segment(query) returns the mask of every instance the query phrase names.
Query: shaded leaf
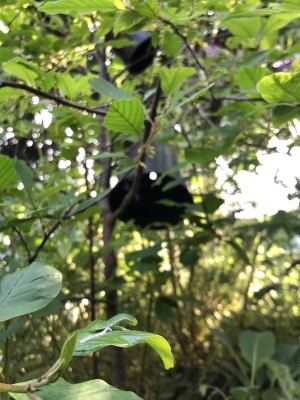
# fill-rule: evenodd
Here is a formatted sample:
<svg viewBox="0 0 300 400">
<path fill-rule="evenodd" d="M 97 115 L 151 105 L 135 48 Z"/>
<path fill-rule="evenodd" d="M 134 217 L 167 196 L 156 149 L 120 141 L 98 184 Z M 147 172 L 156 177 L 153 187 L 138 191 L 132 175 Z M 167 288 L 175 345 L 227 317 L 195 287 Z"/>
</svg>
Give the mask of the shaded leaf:
<svg viewBox="0 0 300 400">
<path fill-rule="evenodd" d="M 34 176 L 32 170 L 26 163 L 26 162 L 22 160 L 16 159 L 15 162 L 15 167 L 17 174 L 24 186 L 28 193 L 32 193 L 34 184 Z"/>
<path fill-rule="evenodd" d="M 0 321 L 4 321 L 15 317 L 36 311 L 44 307 L 52 300 L 56 297 L 60 290 L 61 286 L 62 275 L 59 271 L 48 265 L 43 264 L 39 262 L 34 262 L 27 267 L 16 272 L 5 275 L 0 284 Z"/>
<path fill-rule="evenodd" d="M 164 67 L 164 66 L 159 69 L 159 73 L 161 81 L 161 85 L 163 92 L 167 95 L 177 91 L 181 85 L 182 85 L 185 80 L 196 72 L 194 68 L 190 67 L 182 67 L 172 68 Z"/>
<path fill-rule="evenodd" d="M 9 157 L 4 155 L 0 155 L 0 172 L 1 170 L 0 177 L 0 191 L 2 191 L 8 187 L 17 180 L 17 176 L 14 165 L 14 160 Z"/>
<path fill-rule="evenodd" d="M 119 89 L 109 82 L 101 78 L 94 78 L 89 80 L 89 82 L 91 86 L 94 90 L 102 95 L 118 100 L 127 99 L 132 99 L 131 95 L 126 93 Z"/>
<path fill-rule="evenodd" d="M 273 333 L 269 331 L 263 332 L 257 332 L 250 330 L 244 330 L 239 335 L 239 346 L 243 357 L 249 364 L 254 372 L 270 358 L 274 354 L 275 350 L 275 338 Z"/>
</svg>

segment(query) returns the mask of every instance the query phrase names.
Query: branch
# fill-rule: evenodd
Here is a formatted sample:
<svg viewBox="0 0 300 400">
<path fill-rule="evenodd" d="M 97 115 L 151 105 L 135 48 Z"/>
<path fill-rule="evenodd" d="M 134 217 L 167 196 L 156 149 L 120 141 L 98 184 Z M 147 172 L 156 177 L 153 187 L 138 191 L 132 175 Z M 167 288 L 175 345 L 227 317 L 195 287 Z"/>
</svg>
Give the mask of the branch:
<svg viewBox="0 0 300 400">
<path fill-rule="evenodd" d="M 147 147 L 146 145 L 149 139 L 153 136 L 154 132 L 154 121 L 156 117 L 157 113 L 158 104 L 160 99 L 161 93 L 160 80 L 158 80 L 154 99 L 151 111 L 149 117 L 146 121 L 145 125 L 143 138 L 141 150 L 141 153 L 137 161 L 138 162 L 138 166 L 136 170 L 136 174 L 131 186 L 130 190 L 124 198 L 123 201 L 117 210 L 114 211 L 111 216 L 112 220 L 116 220 L 126 209 L 129 205 L 137 193 L 139 189 L 144 169 L 143 161 L 144 161 L 146 155 Z"/>
<path fill-rule="evenodd" d="M 64 105 L 76 109 L 90 113 L 102 116 L 106 116 L 106 111 L 103 111 L 96 108 L 96 109 L 74 103 L 65 99 L 49 93 L 40 90 L 21 83 L 12 82 L 0 80 L 0 89 L 6 87 L 10 87 L 23 90 L 44 98 L 51 100 L 58 104 Z"/>
<path fill-rule="evenodd" d="M 223 97 L 216 97 L 216 100 L 220 100 L 239 101 L 244 102 L 242 101 L 249 102 L 264 102 L 266 101 L 262 98 L 252 98 L 229 96 L 225 96 Z"/>
<path fill-rule="evenodd" d="M 29 260 L 31 257 L 31 253 L 27 243 L 25 239 L 22 234 L 22 233 L 18 228 L 14 227 L 13 230 L 18 236 L 20 239 L 24 247 L 27 254 Z"/>
<path fill-rule="evenodd" d="M 170 21 L 163 18 L 164 17 L 159 17 L 159 20 L 165 23 L 171 27 L 176 35 L 180 37 L 183 41 L 185 45 L 191 54 L 195 61 L 198 67 L 202 70 L 206 77 L 207 79 L 208 75 L 207 72 L 205 68 L 199 60 L 196 54 L 190 45 L 187 39 L 179 30 L 175 24 L 174 24 Z"/>
<path fill-rule="evenodd" d="M 31 263 L 36 259 L 39 253 L 44 247 L 47 242 L 50 238 L 52 234 L 56 231 L 61 224 L 63 220 L 64 220 L 70 217 L 71 216 L 70 213 L 71 211 L 77 203 L 74 203 L 63 213 L 61 217 L 53 226 L 47 233 L 46 232 L 42 241 L 38 247 L 36 249 L 34 254 L 30 257 L 28 261 Z"/>
</svg>

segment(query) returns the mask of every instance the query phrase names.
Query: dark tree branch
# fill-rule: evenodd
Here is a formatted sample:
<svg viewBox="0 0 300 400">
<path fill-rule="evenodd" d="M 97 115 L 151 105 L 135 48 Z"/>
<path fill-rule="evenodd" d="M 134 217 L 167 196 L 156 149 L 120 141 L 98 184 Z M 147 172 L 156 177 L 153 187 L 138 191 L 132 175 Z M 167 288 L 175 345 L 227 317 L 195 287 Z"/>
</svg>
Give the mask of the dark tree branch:
<svg viewBox="0 0 300 400">
<path fill-rule="evenodd" d="M 62 105 L 68 106 L 75 109 L 102 116 L 105 116 L 107 112 L 106 111 L 92 108 L 85 106 L 83 106 L 52 94 L 48 93 L 21 83 L 12 82 L 0 80 L 0 88 L 9 87 L 24 90 L 28 92 L 47 99 L 52 100 L 56 103 Z"/>
</svg>

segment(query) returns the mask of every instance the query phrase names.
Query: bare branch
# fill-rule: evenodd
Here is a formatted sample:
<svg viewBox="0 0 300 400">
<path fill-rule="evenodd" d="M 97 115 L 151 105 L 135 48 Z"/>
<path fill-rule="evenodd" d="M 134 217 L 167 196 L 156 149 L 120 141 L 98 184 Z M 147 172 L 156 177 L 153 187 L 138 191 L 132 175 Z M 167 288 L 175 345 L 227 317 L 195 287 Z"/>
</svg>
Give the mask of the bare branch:
<svg viewBox="0 0 300 400">
<path fill-rule="evenodd" d="M 21 83 L 12 82 L 0 80 L 0 88 L 9 87 L 24 90 L 28 92 L 47 99 L 52 100 L 56 103 L 62 105 L 68 106 L 75 109 L 102 116 L 105 116 L 107 112 L 103 110 L 99 110 L 99 108 L 92 108 L 85 106 L 83 106 L 52 94 L 48 93 Z"/>
</svg>

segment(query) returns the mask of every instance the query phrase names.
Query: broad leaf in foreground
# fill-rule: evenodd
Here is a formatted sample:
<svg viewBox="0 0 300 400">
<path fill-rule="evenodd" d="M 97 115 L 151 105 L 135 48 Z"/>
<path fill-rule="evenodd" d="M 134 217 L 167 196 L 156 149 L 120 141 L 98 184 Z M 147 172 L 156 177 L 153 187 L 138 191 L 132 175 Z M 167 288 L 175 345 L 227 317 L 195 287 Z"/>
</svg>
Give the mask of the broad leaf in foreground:
<svg viewBox="0 0 300 400">
<path fill-rule="evenodd" d="M 126 348 L 145 343 L 152 347 L 157 353 L 163 361 L 165 368 L 172 368 L 174 365 L 173 357 L 169 343 L 162 336 L 148 332 L 136 331 L 131 331 L 116 325 L 120 321 L 120 317 L 124 320 L 125 313 L 115 317 L 114 325 L 112 322 L 113 319 L 106 321 L 94 321 L 85 328 L 79 331 L 78 339 L 75 350 L 75 356 L 85 356 L 108 346 L 122 347 Z M 134 323 L 131 316 L 129 322 L 127 318 L 126 322 Z M 99 324 L 97 328 L 97 323 Z"/>
<path fill-rule="evenodd" d="M 56 382 L 48 386 L 43 388 L 36 393 L 38 397 L 43 400 L 52 400 L 56 399 L 63 400 L 132 400 L 141 400 L 141 398 L 132 392 L 123 391 L 116 388 L 99 379 L 89 381 L 76 384 L 70 384 L 61 378 Z M 9 393 L 16 400 L 28 400 L 33 398 L 24 393 Z"/>
<path fill-rule="evenodd" d="M 14 317 L 22 315 L 36 311 L 44 307 L 59 294 L 61 286 L 62 276 L 60 272 L 52 267 L 38 262 L 34 262 L 27 267 L 13 273 L 8 274 L 4 276 L 0 283 L 0 321 L 5 321 Z"/>
</svg>

